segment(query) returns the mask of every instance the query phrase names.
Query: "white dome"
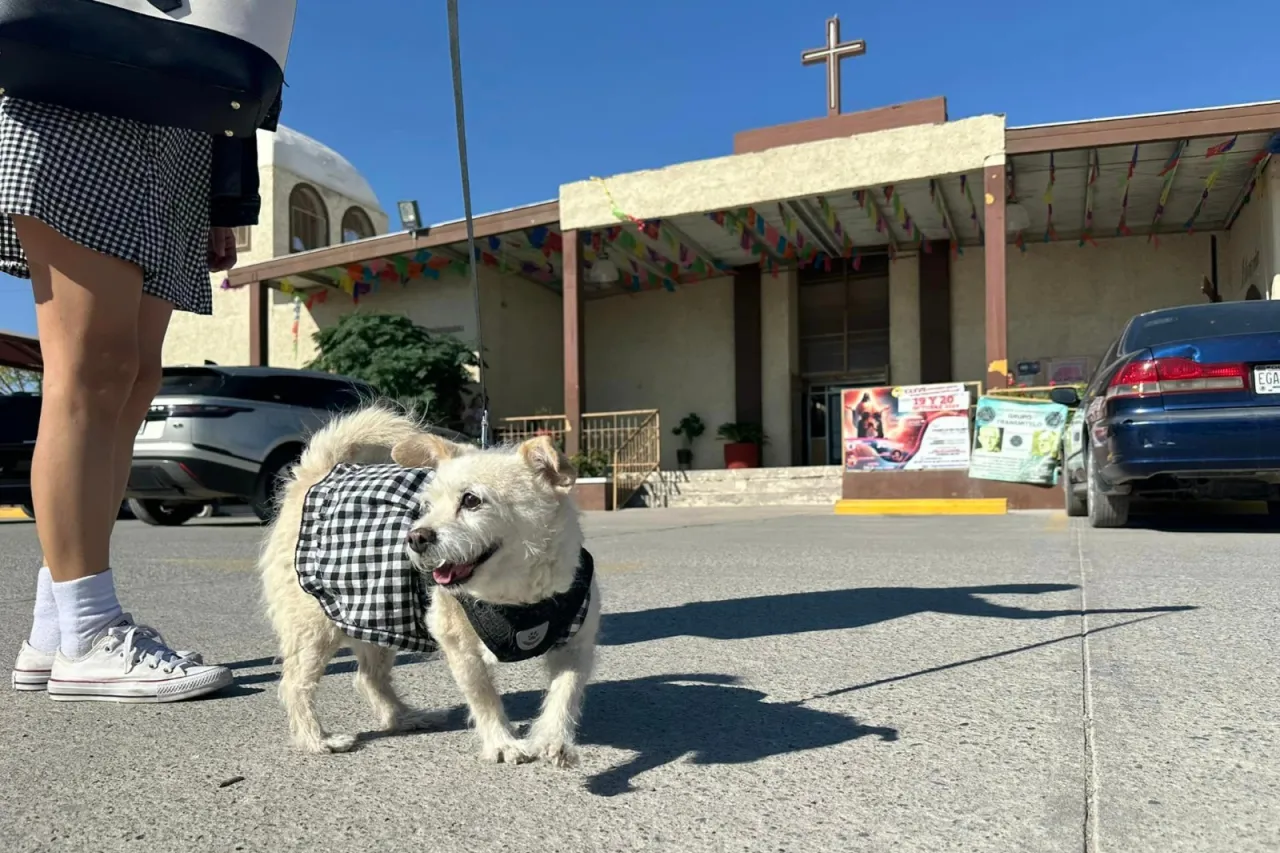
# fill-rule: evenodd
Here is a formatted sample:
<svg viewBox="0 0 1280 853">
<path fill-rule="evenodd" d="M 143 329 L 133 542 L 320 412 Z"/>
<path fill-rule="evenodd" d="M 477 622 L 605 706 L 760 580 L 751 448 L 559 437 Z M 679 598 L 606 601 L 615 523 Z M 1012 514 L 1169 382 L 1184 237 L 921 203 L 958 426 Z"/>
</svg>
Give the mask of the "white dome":
<svg viewBox="0 0 1280 853">
<path fill-rule="evenodd" d="M 307 181 L 324 187 L 378 211 L 382 209 L 370 184 L 349 161 L 332 149 L 316 140 L 281 124 L 275 133 L 262 130 L 257 131 L 259 166 L 279 166 Z"/>
</svg>

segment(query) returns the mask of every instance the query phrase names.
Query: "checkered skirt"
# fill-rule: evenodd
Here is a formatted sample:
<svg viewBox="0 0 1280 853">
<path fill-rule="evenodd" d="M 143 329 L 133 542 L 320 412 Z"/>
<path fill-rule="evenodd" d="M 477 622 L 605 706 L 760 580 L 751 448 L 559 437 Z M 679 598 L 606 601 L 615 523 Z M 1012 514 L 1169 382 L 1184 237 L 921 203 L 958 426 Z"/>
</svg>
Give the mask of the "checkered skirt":
<svg viewBox="0 0 1280 853">
<path fill-rule="evenodd" d="M 0 272 L 29 279 L 31 271 L 10 217 L 21 214 L 39 219 L 73 241 L 101 253 L 132 262 L 143 270 L 143 292 L 170 302 L 179 310 L 208 315 L 212 310 L 212 293 L 207 265 L 210 195 L 211 137 L 197 132 L 158 126 L 0 96 Z"/>
<path fill-rule="evenodd" d="M 350 636 L 387 647 L 426 652 L 436 648 L 424 623 L 430 600 L 429 584 L 408 559 L 405 537 L 422 512 L 421 493 L 434 475 L 434 469 L 404 468 L 395 464 L 354 465 L 341 463 L 306 493 L 294 562 L 301 587 L 317 599 L 328 617 Z"/>
</svg>

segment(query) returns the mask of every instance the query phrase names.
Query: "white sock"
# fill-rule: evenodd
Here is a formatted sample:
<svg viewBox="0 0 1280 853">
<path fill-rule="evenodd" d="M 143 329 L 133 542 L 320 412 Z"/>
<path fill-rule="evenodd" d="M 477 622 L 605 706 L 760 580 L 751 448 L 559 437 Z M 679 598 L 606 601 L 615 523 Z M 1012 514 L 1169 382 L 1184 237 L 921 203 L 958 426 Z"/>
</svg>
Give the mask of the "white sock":
<svg viewBox="0 0 1280 853">
<path fill-rule="evenodd" d="M 36 596 L 33 612 L 33 619 L 28 644 L 39 652 L 51 653 L 59 649 L 60 637 L 60 629 L 57 606 L 53 595 L 52 586 L 53 582 L 48 566 L 41 568 L 38 575 Z"/>
<path fill-rule="evenodd" d="M 82 658 L 105 629 L 121 619 L 123 612 L 115 593 L 112 570 L 71 581 L 52 584 L 53 596 L 56 602 L 60 632 L 60 648 L 64 656 L 73 659 Z"/>
</svg>

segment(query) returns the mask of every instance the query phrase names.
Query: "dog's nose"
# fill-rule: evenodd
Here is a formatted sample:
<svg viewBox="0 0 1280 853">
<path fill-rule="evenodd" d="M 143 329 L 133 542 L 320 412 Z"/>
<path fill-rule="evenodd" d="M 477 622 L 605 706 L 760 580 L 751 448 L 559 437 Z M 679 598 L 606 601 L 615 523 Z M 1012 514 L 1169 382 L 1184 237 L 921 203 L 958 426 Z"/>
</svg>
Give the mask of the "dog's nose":
<svg viewBox="0 0 1280 853">
<path fill-rule="evenodd" d="M 417 553 L 422 553 L 429 547 L 435 544 L 438 538 L 436 530 L 428 528 L 416 528 L 407 533 L 407 540 L 409 548 Z"/>
</svg>

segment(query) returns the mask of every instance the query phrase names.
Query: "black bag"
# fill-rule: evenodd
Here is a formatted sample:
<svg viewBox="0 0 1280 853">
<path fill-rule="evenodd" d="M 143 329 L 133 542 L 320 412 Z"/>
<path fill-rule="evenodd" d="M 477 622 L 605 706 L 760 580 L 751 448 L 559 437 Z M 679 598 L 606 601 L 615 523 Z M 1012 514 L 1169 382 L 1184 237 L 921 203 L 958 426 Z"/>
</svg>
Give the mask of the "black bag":
<svg viewBox="0 0 1280 853">
<path fill-rule="evenodd" d="M 185 128 L 228 137 L 253 137 L 257 128 L 275 129 L 297 0 L 0 0 L 0 94 L 164 126 Z"/>
</svg>

